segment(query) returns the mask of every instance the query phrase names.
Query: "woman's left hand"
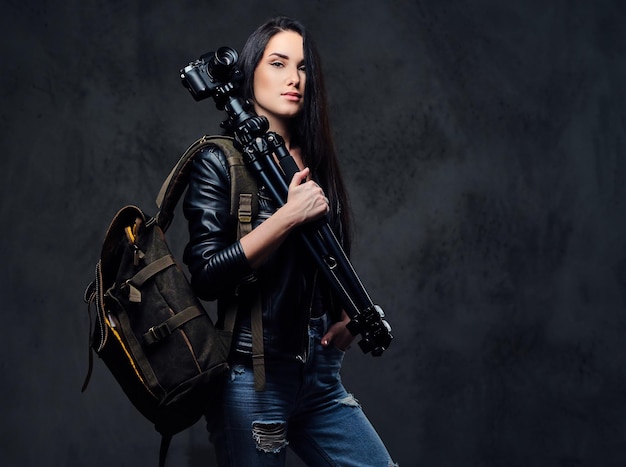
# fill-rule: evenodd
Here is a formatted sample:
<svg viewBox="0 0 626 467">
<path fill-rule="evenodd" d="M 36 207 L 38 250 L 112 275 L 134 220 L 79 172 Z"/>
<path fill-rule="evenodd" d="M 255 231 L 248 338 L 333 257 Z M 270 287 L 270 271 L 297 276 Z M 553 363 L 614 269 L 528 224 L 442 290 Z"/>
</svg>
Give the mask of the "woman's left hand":
<svg viewBox="0 0 626 467">
<path fill-rule="evenodd" d="M 325 347 L 332 345 L 343 351 L 349 349 L 352 342 L 355 338 L 346 327 L 346 326 L 350 319 L 344 311 L 342 314 L 342 320 L 331 325 L 325 334 L 321 339 L 321 343 Z"/>
</svg>

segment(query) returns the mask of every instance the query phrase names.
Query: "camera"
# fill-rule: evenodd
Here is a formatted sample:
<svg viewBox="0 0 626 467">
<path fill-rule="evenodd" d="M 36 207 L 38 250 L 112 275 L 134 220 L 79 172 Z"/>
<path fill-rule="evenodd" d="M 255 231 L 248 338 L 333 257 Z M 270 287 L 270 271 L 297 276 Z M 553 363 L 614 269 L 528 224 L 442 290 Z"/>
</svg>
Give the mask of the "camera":
<svg viewBox="0 0 626 467">
<path fill-rule="evenodd" d="M 238 55 L 236 51 L 229 47 L 220 47 L 217 51 L 204 54 L 199 59 L 192 62 L 187 66 L 179 71 L 182 83 L 189 91 L 196 101 L 202 100 L 208 97 L 215 97 L 225 85 L 231 85 L 233 86 L 241 80 L 243 75 L 236 65 L 238 60 Z"/>
</svg>

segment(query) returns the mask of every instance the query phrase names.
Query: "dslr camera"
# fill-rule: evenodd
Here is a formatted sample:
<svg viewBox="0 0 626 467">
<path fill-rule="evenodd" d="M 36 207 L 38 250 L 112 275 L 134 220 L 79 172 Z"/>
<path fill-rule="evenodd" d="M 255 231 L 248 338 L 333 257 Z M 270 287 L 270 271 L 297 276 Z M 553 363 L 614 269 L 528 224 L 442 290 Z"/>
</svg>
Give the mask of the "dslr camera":
<svg viewBox="0 0 626 467">
<path fill-rule="evenodd" d="M 209 97 L 218 97 L 218 95 L 226 93 L 225 87 L 233 87 L 243 78 L 243 74 L 236 65 L 238 60 L 238 55 L 236 51 L 229 47 L 220 47 L 217 51 L 204 54 L 199 59 L 192 62 L 187 66 L 180 70 L 181 81 L 185 88 L 187 88 L 195 100 L 199 101 Z"/>
</svg>

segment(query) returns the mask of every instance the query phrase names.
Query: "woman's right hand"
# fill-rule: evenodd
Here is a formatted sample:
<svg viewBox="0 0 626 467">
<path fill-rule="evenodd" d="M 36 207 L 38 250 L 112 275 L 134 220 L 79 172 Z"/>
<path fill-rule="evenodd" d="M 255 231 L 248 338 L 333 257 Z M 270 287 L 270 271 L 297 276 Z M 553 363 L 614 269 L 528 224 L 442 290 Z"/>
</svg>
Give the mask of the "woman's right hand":
<svg viewBox="0 0 626 467">
<path fill-rule="evenodd" d="M 329 212 L 329 202 L 319 185 L 307 178 L 310 172 L 307 167 L 294 175 L 289 186 L 287 202 L 271 216 L 250 232 L 239 240 L 251 267 L 255 269 L 264 263 L 269 257 L 282 243 L 287 237 L 290 231 L 300 225 L 320 218 Z"/>
<path fill-rule="evenodd" d="M 321 218 L 329 212 L 329 201 L 320 186 L 312 180 L 307 181 L 310 171 L 309 167 L 302 170 L 294 174 L 289 187 L 287 202 L 282 208 L 289 210 L 290 214 L 294 216 L 297 224 L 301 224 Z"/>
</svg>

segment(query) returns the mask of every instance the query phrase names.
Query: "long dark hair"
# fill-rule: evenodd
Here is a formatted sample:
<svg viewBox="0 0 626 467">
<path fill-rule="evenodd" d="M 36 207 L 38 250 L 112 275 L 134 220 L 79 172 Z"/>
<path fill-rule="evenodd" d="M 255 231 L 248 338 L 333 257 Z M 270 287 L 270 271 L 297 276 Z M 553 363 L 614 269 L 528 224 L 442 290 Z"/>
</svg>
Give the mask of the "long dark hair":
<svg viewBox="0 0 626 467">
<path fill-rule="evenodd" d="M 345 251 L 349 252 L 351 240 L 351 216 L 348 198 L 338 162 L 329 121 L 327 97 L 319 54 L 312 38 L 301 23 L 296 20 L 281 16 L 269 20 L 250 35 L 240 53 L 239 64 L 244 75 L 242 94 L 247 99 L 254 100 L 253 82 L 254 72 L 263 55 L 268 42 L 277 33 L 283 31 L 294 31 L 302 36 L 303 42 L 306 79 L 303 110 L 294 118 L 291 137 L 293 142 L 301 147 L 305 165 L 311 169 L 313 176 L 327 194 L 331 205 L 330 222 L 341 238 Z"/>
</svg>

